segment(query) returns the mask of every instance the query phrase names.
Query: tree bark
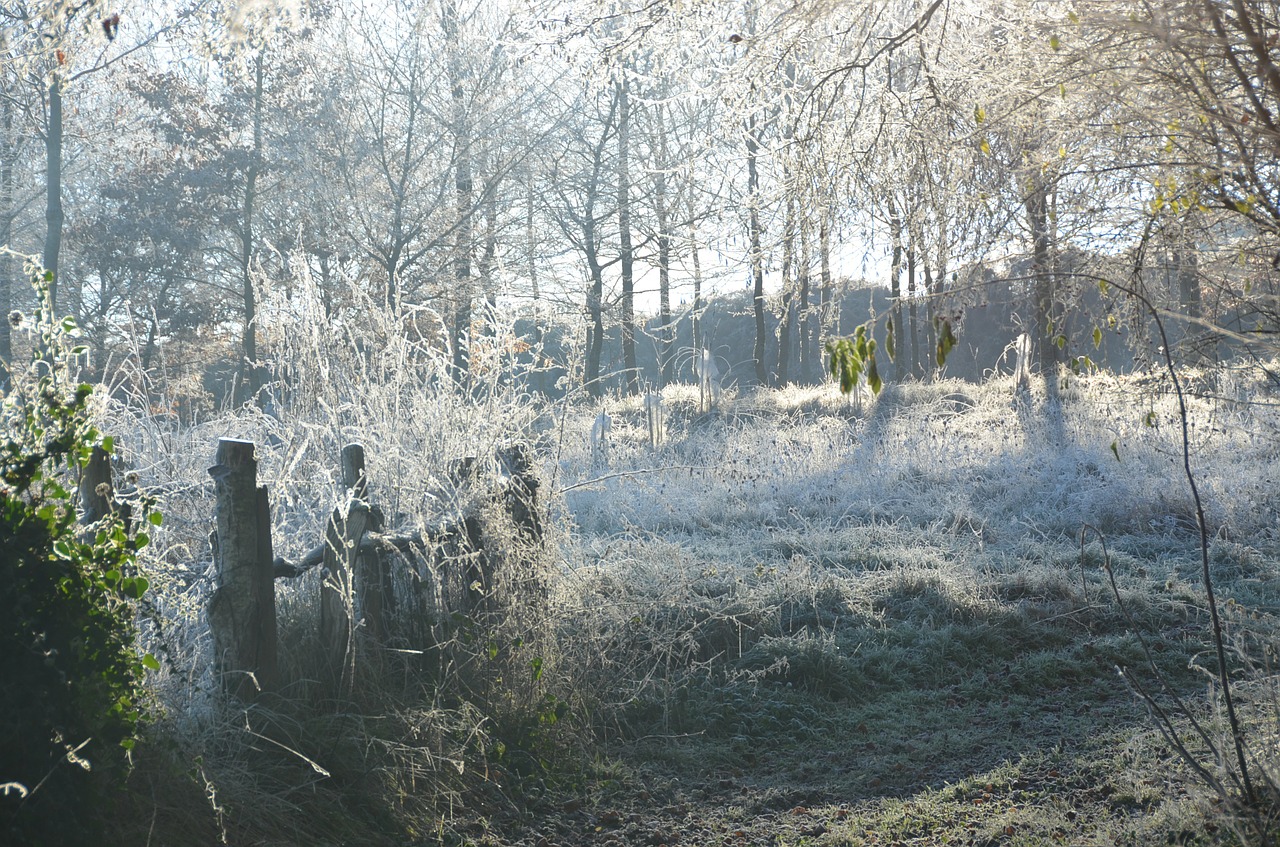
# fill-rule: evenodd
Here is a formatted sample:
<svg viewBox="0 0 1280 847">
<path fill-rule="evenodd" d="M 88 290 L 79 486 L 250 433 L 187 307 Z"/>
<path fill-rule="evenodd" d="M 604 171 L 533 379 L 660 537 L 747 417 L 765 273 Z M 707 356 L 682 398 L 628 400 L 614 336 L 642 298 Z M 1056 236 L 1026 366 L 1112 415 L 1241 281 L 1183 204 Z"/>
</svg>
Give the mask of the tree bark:
<svg viewBox="0 0 1280 847">
<path fill-rule="evenodd" d="M 789 186 L 788 174 L 784 173 L 784 181 L 788 183 L 782 243 L 782 283 L 778 351 L 777 381 L 780 386 L 789 384 L 792 380 L 791 366 L 794 360 L 794 339 L 796 330 L 795 277 L 795 201 Z"/>
<path fill-rule="evenodd" d="M 452 129 L 455 145 L 455 206 L 456 226 L 454 250 L 454 308 L 452 336 L 454 378 L 461 386 L 469 382 L 469 338 L 472 313 L 471 290 L 471 253 L 474 239 L 472 214 L 473 204 L 473 188 L 470 127 L 465 100 L 465 74 L 459 55 L 459 20 L 457 0 L 442 0 L 442 27 L 450 48 L 448 67 L 452 115 Z"/>
<path fill-rule="evenodd" d="M 1057 338 L 1065 335 L 1066 328 L 1062 324 L 1055 304 L 1056 288 L 1051 259 L 1051 250 L 1048 214 L 1048 188 L 1038 175 L 1032 178 L 1032 189 L 1025 201 L 1032 236 L 1033 260 L 1032 269 L 1034 296 L 1035 331 L 1039 341 L 1038 352 L 1042 371 L 1046 378 L 1050 377 L 1061 359 Z"/>
<path fill-rule="evenodd" d="M 917 259 L 916 247 L 914 237 L 906 255 L 907 265 L 907 293 L 910 346 L 909 370 L 912 376 L 918 379 L 923 375 L 920 353 L 918 310 Z"/>
<path fill-rule="evenodd" d="M 814 327 L 810 271 L 810 227 L 807 216 L 802 216 L 799 225 L 800 246 L 797 271 L 799 308 L 798 313 L 799 337 L 799 379 L 805 383 L 812 383 L 817 379 L 814 364 L 817 358 L 816 343 L 816 332 Z"/>
<path fill-rule="evenodd" d="M 750 257 L 753 283 L 753 307 L 755 323 L 755 342 L 753 351 L 757 381 L 760 386 L 769 385 L 769 372 L 766 360 L 766 338 L 764 280 L 762 243 L 762 230 L 759 211 L 760 199 L 758 163 L 759 140 L 756 115 L 752 114 L 747 120 L 746 144 L 748 175 L 748 190 Z"/>
<path fill-rule="evenodd" d="M 638 393 L 640 384 L 635 343 L 633 247 L 631 237 L 630 172 L 629 128 L 630 118 L 630 107 L 628 82 L 624 79 L 616 83 L 618 102 L 618 159 L 617 182 L 621 275 L 621 337 L 625 374 L 626 394 L 633 395 Z"/>
<path fill-rule="evenodd" d="M 48 88 L 48 118 L 45 149 L 46 157 L 46 232 L 42 256 L 43 271 L 52 275 L 48 291 L 49 305 L 56 315 L 58 306 L 58 267 L 64 220 L 62 197 L 63 112 L 61 76 L 54 72 Z"/>
<path fill-rule="evenodd" d="M 889 220 L 892 250 L 890 285 L 891 293 L 891 320 L 894 339 L 894 348 L 890 353 L 895 362 L 895 375 L 900 382 L 910 371 L 905 365 L 906 357 L 902 355 L 902 348 L 905 342 L 901 297 L 901 275 L 903 256 L 902 224 L 895 201 L 891 196 L 888 201 L 890 215 Z"/>
<path fill-rule="evenodd" d="M 674 380 L 673 365 L 673 353 L 675 329 L 672 325 L 672 317 L 670 297 L 670 266 L 672 235 L 670 231 L 670 210 L 667 203 L 668 193 L 666 173 L 669 163 L 664 106 L 659 103 L 656 108 L 654 142 L 657 154 L 653 179 L 654 193 L 654 207 L 657 229 L 659 292 L 659 385 L 663 386 Z"/>
<path fill-rule="evenodd" d="M 692 325 L 693 352 L 694 356 L 700 356 L 703 343 L 701 321 L 702 297 L 702 276 L 696 223 L 690 222 L 690 242 L 692 255 L 694 292 L 693 296 Z"/>
<path fill-rule="evenodd" d="M 496 340 L 497 332 L 497 294 L 492 272 L 496 256 L 497 219 L 496 196 L 499 177 L 495 174 L 486 178 L 482 199 L 484 226 L 484 246 L 479 258 L 479 275 L 485 302 L 485 313 L 482 325 L 482 333 L 492 341 Z M 488 157 L 482 154 L 481 161 L 482 170 L 488 170 Z"/>
<path fill-rule="evenodd" d="M 603 271 L 597 251 L 594 212 L 594 199 L 595 185 L 589 191 L 582 225 L 585 257 L 587 262 L 590 280 L 586 301 L 589 322 L 587 332 L 586 357 L 584 368 L 584 382 L 588 395 L 594 398 L 601 397 L 604 389 L 601 372 L 604 333 L 603 310 Z"/>
<path fill-rule="evenodd" d="M 263 50 L 259 50 L 255 62 L 253 104 L 253 144 L 249 166 L 246 172 L 241 222 L 239 267 L 241 282 L 244 325 L 242 332 L 241 360 L 235 398 L 238 405 L 255 400 L 261 386 L 256 345 L 256 300 L 251 271 L 254 242 L 253 221 L 257 199 L 257 182 L 260 174 L 263 150 L 262 123 L 263 118 L 264 64 Z"/>
<path fill-rule="evenodd" d="M 526 232 L 527 268 L 531 289 L 531 317 L 533 338 L 534 370 L 533 379 L 535 389 L 544 394 L 547 393 L 547 369 L 543 361 L 544 354 L 543 347 L 544 334 L 540 321 L 539 310 L 540 294 L 537 267 L 537 236 L 535 228 L 535 209 L 536 197 L 533 167 L 526 162 L 527 195 L 525 228 Z"/>
<path fill-rule="evenodd" d="M 815 341 L 815 348 L 820 354 L 822 341 L 822 336 L 833 333 L 839 318 L 835 313 L 835 305 L 833 285 L 830 263 L 830 246 L 831 214 L 829 205 L 823 208 L 821 212 L 819 238 L 821 285 L 819 319 L 820 331 L 819 336 Z"/>
</svg>

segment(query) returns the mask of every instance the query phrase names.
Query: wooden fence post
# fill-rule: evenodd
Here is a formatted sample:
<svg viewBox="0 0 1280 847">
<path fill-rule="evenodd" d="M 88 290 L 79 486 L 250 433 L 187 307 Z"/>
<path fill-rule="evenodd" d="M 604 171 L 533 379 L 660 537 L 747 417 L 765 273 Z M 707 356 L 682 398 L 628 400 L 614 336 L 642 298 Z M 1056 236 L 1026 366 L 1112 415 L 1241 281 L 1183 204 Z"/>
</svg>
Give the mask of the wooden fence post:
<svg viewBox="0 0 1280 847">
<path fill-rule="evenodd" d="M 344 483 L 349 480 L 350 497 L 333 512 L 326 528 L 321 592 L 320 625 L 322 644 L 327 655 L 333 689 L 340 698 L 349 697 L 354 683 L 355 661 L 352 638 L 355 618 L 355 600 L 353 590 L 353 574 L 364 534 L 369 527 L 370 510 L 367 504 L 356 495 L 366 489 L 363 470 L 363 448 L 358 445 L 350 445 L 341 452 Z"/>
<path fill-rule="evenodd" d="M 253 442 L 220 438 L 214 466 L 209 471 L 215 486 L 217 525 L 214 549 L 216 587 L 207 609 L 215 650 L 215 665 L 227 692 L 243 700 L 252 700 L 259 692 L 272 690 L 277 685 L 277 653 L 273 563 L 267 488 L 256 486 L 256 462 Z"/>
<path fill-rule="evenodd" d="M 355 588 L 358 607 L 366 630 L 376 643 L 385 643 L 388 637 L 387 616 L 394 608 L 394 595 L 392 591 L 389 564 L 377 550 L 366 550 L 355 557 Z M 365 451 L 361 444 L 349 444 L 343 448 L 341 455 L 343 481 L 353 500 L 363 504 L 368 510 L 367 531 L 382 531 L 382 514 L 368 503 L 368 482 L 365 467 Z"/>
</svg>

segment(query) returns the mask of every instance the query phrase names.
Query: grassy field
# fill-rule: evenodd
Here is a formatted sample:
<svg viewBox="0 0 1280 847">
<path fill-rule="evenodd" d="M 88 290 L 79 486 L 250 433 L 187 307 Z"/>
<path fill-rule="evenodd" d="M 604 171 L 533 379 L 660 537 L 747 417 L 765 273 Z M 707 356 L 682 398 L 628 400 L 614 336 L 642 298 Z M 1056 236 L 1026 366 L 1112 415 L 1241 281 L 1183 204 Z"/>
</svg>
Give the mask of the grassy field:
<svg viewBox="0 0 1280 847">
<path fill-rule="evenodd" d="M 1043 398 L 1017 398 L 1010 384 L 900 386 L 861 408 L 829 389 L 736 397 L 712 415 L 692 415 L 693 397 L 667 392 L 674 414 L 666 445 L 650 450 L 638 404 L 616 406 L 607 469 L 566 444 L 558 469 L 576 532 L 562 581 L 562 662 L 591 682 L 578 693 L 603 757 L 627 777 L 606 783 L 622 795 L 596 797 L 596 825 L 614 823 L 610 802 L 626 808 L 621 824 L 544 832 L 549 841 L 644 843 L 933 844 L 1130 844 L 1212 842 L 1233 837 L 1229 821 L 1158 732 L 1145 707 L 1116 671 L 1125 666 L 1152 692 L 1170 685 L 1216 733 L 1221 733 L 1193 506 L 1181 468 L 1176 416 L 1159 379 L 1098 377 L 1069 385 L 1058 417 L 1044 413 Z M 1192 404 L 1193 458 L 1210 520 L 1212 571 L 1230 623 L 1261 768 L 1270 768 L 1276 713 L 1265 662 L 1280 590 L 1276 556 L 1275 423 L 1270 406 L 1231 402 L 1220 386 Z M 636 785 L 664 800 L 660 815 L 626 791 Z M 1105 541 L 1119 602 L 1103 567 Z M 1191 745 L 1212 771 L 1220 766 L 1206 750 Z"/>
<path fill-rule="evenodd" d="M 1238 822 L 1202 778 L 1230 779 L 1229 740 L 1221 712 L 1193 503 L 1181 463 L 1181 431 L 1174 398 L 1159 375 L 1071 377 L 1057 408 L 1005 381 L 888 386 L 878 399 L 842 397 L 833 387 L 728 395 L 714 412 L 698 414 L 696 391 L 675 385 L 664 392 L 666 441 L 651 445 L 640 399 L 607 401 L 612 423 L 607 450 L 593 449 L 588 434 L 599 409 L 565 403 L 549 408 L 499 390 L 465 399 L 439 388 L 415 391 L 412 355 L 395 371 L 359 373 L 359 365 L 300 350 L 299 362 L 317 362 L 353 381 L 292 400 L 288 416 L 236 415 L 179 431 L 115 408 L 134 454 L 159 457 L 141 475 L 168 479 L 151 567 L 166 670 L 152 681 L 165 715 L 138 759 L 123 838 L 153 843 L 574 845 L 1201 844 L 1238 842 Z M 245 711 L 219 705 L 201 616 L 209 581 L 199 570 L 211 506 L 202 472 L 216 436 L 257 439 L 265 483 L 272 486 L 278 553 L 297 556 L 333 501 L 337 447 L 351 439 L 378 446 L 369 453 L 373 497 L 409 526 L 467 499 L 442 480 L 448 460 L 517 438 L 535 440 L 548 521 L 537 594 L 514 592 L 502 622 L 461 625 L 424 671 L 421 630 L 402 626 L 393 652 L 348 702 L 316 704 L 305 695 L 317 576 L 280 584 L 282 661 L 294 687 Z M 1192 374 L 1188 433 L 1209 530 L 1209 554 L 1256 779 L 1271 806 L 1280 707 L 1271 670 L 1280 600 L 1276 394 L 1259 371 Z M 1181 758 L 1119 668 L 1167 709 L 1195 765 Z M 363 402 L 342 400 L 358 384 Z"/>
</svg>

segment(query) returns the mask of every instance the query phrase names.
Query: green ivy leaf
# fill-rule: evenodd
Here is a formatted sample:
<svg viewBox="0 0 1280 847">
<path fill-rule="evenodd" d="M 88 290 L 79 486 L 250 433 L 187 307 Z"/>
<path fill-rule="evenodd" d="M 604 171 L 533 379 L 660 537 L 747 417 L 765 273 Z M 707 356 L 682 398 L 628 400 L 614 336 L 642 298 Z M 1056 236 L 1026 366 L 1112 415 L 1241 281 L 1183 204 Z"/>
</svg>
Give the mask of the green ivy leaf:
<svg viewBox="0 0 1280 847">
<path fill-rule="evenodd" d="M 154 655 L 150 653 L 146 653 L 141 660 L 143 667 L 152 671 L 158 671 L 161 669 L 161 665 Z"/>
<path fill-rule="evenodd" d="M 1095 349 L 1099 349 L 1103 339 L 1103 335 L 1100 328 L 1095 326 L 1093 330 L 1092 336 Z"/>
</svg>

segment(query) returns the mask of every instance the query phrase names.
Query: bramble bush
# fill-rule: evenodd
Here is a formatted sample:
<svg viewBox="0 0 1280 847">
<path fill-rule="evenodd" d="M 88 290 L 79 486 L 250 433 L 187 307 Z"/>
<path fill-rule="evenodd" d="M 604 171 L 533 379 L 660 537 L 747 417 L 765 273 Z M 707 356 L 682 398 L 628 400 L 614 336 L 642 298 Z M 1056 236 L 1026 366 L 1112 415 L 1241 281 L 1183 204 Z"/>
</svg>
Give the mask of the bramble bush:
<svg viewBox="0 0 1280 847">
<path fill-rule="evenodd" d="M 153 655 L 141 655 L 136 646 L 135 604 L 147 590 L 147 580 L 136 572 L 136 555 L 150 540 L 145 532 L 131 528 L 119 508 L 87 527 L 77 521 L 77 483 L 96 446 L 110 453 L 115 445 L 93 426 L 88 408 L 92 387 L 75 383 L 70 366 L 82 350 L 73 346 L 74 320 L 56 321 L 47 305 L 38 310 L 29 329 L 34 343 L 29 367 L 14 370 L 2 398 L 3 429 L 0 433 L 0 634 L 0 826 L 0 841 L 35 845 L 91 842 L 111 787 L 119 786 L 145 712 L 142 681 L 146 669 L 159 667 Z M 158 524 L 161 518 L 144 505 L 136 517 L 140 526 Z M 44 304 L 47 280 L 39 279 L 37 286 Z"/>
</svg>

